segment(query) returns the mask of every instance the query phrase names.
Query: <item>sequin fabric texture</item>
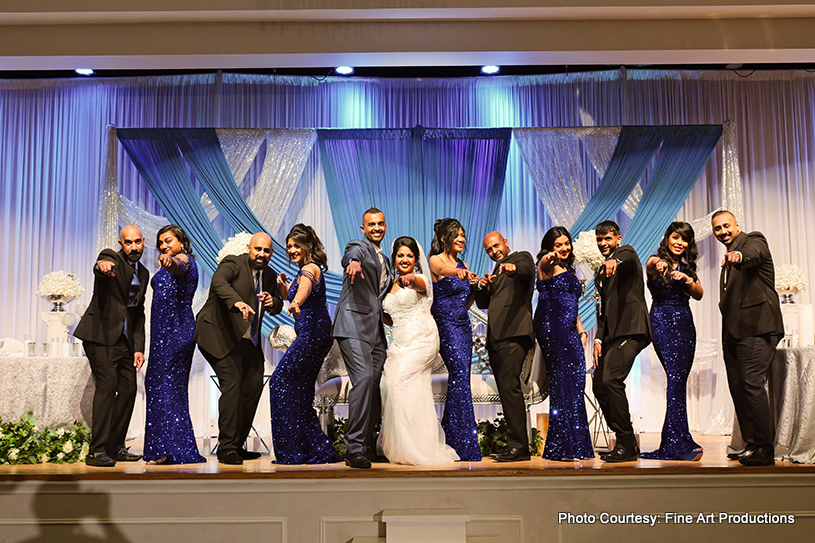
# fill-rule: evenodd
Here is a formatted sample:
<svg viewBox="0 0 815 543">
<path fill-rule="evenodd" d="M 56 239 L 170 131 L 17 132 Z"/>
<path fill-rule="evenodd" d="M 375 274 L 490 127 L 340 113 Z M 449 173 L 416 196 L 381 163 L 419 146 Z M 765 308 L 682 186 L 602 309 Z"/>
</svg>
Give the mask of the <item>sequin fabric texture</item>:
<svg viewBox="0 0 815 543">
<path fill-rule="evenodd" d="M 581 284 L 574 274 L 565 272 L 548 279 L 536 281 L 539 296 L 534 318 L 536 337 L 542 351 L 549 385 L 549 424 L 542 458 L 557 460 L 594 458 L 594 452 L 590 434 L 584 397 L 586 378 L 586 363 L 584 351 L 577 329 L 578 301 L 582 291 Z"/>
<path fill-rule="evenodd" d="M 180 464 L 206 462 L 198 452 L 189 411 L 188 383 L 195 345 L 193 341 L 195 321 L 191 306 L 198 282 L 198 271 L 195 257 L 189 257 L 189 270 L 183 275 L 175 275 L 163 267 L 152 277 L 151 284 L 153 291 L 150 330 L 150 349 L 145 379 L 146 401 L 146 422 L 143 459 L 148 462 L 166 458 L 166 463 Z"/>
<path fill-rule="evenodd" d="M 653 345 L 667 375 L 667 402 L 666 413 L 661 435 L 660 447 L 656 451 L 641 454 L 642 458 L 671 460 L 678 459 L 701 447 L 693 440 L 689 430 L 687 410 L 687 382 L 694 359 L 696 340 L 696 332 L 689 304 L 690 297 L 686 286 L 682 281 L 672 280 L 665 284 L 661 277 L 647 280 L 647 284 L 652 296 L 652 306 L 650 312 Z M 679 267 L 679 271 L 684 271 L 684 267 Z"/>
<path fill-rule="evenodd" d="M 447 395 L 442 423 L 447 442 L 456 452 L 462 461 L 478 461 L 482 460 L 473 408 L 470 379 L 472 355 L 472 328 L 468 314 L 467 299 L 470 293 L 470 284 L 456 276 L 442 278 L 434 284 L 434 298 L 431 311 L 436 321 L 440 338 L 440 354 L 448 369 Z M 463 261 L 458 261 L 457 268 L 465 268 Z"/>
<path fill-rule="evenodd" d="M 281 464 L 313 464 L 337 462 L 339 459 L 332 444 L 321 428 L 313 404 L 315 393 L 315 383 L 321 367 L 332 345 L 331 321 L 326 304 L 326 289 L 323 273 L 318 281 L 308 270 L 301 270 L 295 278 L 288 292 L 288 300 L 292 301 L 296 295 L 301 277 L 312 283 L 312 290 L 301 306 L 300 316 L 295 320 L 295 329 L 297 336 L 278 364 L 270 380 L 271 420 L 275 462 Z"/>
</svg>

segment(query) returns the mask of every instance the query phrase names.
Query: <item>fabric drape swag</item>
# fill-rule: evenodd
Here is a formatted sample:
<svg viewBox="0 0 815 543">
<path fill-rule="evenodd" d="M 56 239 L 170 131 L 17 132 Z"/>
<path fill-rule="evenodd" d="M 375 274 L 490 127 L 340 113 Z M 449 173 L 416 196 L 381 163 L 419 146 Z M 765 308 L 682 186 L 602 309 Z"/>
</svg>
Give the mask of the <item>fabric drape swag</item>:
<svg viewBox="0 0 815 543">
<path fill-rule="evenodd" d="M 464 257 L 474 271 L 491 269 L 481 245 L 481 236 L 495 228 L 505 181 L 507 159 L 511 137 L 511 129 L 430 129 L 419 126 L 413 129 L 395 130 L 318 130 L 318 140 L 324 163 L 327 189 L 340 247 L 359 237 L 362 213 L 371 206 L 382 210 L 388 224 L 388 234 L 384 246 L 387 250 L 391 240 L 403 235 L 412 236 L 428 250 L 433 236 L 433 224 L 438 219 L 448 217 L 458 218 L 468 233 L 468 249 Z"/>
</svg>

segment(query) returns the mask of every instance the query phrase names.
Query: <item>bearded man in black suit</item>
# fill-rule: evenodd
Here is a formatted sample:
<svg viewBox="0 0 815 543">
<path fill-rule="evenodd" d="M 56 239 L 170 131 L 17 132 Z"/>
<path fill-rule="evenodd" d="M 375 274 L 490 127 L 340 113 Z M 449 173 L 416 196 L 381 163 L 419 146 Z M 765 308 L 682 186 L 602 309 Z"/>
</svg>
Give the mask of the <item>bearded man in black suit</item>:
<svg viewBox="0 0 815 543">
<path fill-rule="evenodd" d="M 535 266 L 531 254 L 526 251 L 511 251 L 504 236 L 498 232 L 491 232 L 484 237 L 483 244 L 486 253 L 496 264 L 492 274 L 486 274 L 480 279 L 474 300 L 479 308 L 488 310 L 488 319 L 486 344 L 491 368 L 496 382 L 507 427 L 506 450 L 492 457 L 499 462 L 524 461 L 530 459 L 525 405 L 521 385 L 521 375 L 524 362 L 534 346 L 534 329 L 531 304 L 535 283 Z"/>
<path fill-rule="evenodd" d="M 622 239 L 618 225 L 612 221 L 603 221 L 597 225 L 595 231 L 598 248 L 606 260 L 595 275 L 595 285 L 601 298 L 601 306 L 594 343 L 593 362 L 594 366 L 593 391 L 609 427 L 616 435 L 616 444 L 613 450 L 600 456 L 602 460 L 608 462 L 623 462 L 637 460 L 639 456 L 639 449 L 633 429 L 625 387 L 625 380 L 630 372 L 636 357 L 651 341 L 650 323 L 644 293 L 643 267 L 635 250 L 629 245 L 621 245 Z"/>
<path fill-rule="evenodd" d="M 91 424 L 92 436 L 86 462 L 88 466 L 111 467 L 118 461 L 138 461 L 142 456 L 129 453 L 125 447 L 125 440 L 136 397 L 136 374 L 144 363 L 145 325 L 144 305 L 149 273 L 139 262 L 144 250 L 144 237 L 138 228 L 129 224 L 121 230 L 119 239 L 120 251 L 106 249 L 101 252 L 94 267 L 94 290 L 90 305 L 75 329 L 74 336 L 82 340 L 95 382 Z"/>
<path fill-rule="evenodd" d="M 719 210 L 712 217 L 713 234 L 728 249 L 721 263 L 719 308 L 722 315 L 723 351 L 729 386 L 740 428 L 746 447 L 743 451 L 727 455 L 746 466 L 774 465 L 774 437 L 771 430 L 769 403 L 764 384 L 777 344 L 784 333 L 783 321 L 775 285 L 774 265 L 766 239 L 760 232 L 741 232 L 735 217 L 729 211 Z"/>
<path fill-rule="evenodd" d="M 218 461 L 225 464 L 242 464 L 244 460 L 257 459 L 261 454 L 245 450 L 244 444 L 249 434 L 263 387 L 264 355 L 260 344 L 263 312 L 273 315 L 282 311 L 283 303 L 277 288 L 277 273 L 268 266 L 273 250 L 271 237 L 264 233 L 255 233 L 249 242 L 246 254 L 224 257 L 213 275 L 207 301 L 196 317 L 195 339 L 203 355 L 217 375 L 220 387 Z"/>
</svg>

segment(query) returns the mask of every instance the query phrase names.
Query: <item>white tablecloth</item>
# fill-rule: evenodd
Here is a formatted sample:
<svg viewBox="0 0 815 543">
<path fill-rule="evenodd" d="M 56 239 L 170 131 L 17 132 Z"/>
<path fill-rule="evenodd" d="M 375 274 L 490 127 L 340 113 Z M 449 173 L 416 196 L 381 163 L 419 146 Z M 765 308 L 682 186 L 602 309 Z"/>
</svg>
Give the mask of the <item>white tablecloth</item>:
<svg viewBox="0 0 815 543">
<path fill-rule="evenodd" d="M 806 347 L 778 348 L 772 363 L 767 385 L 771 412 L 771 422 L 775 424 L 775 456 L 777 460 L 805 463 L 815 463 L 815 345 Z M 736 420 L 733 429 L 733 438 L 729 450 L 740 451 L 744 446 Z"/>
<path fill-rule="evenodd" d="M 34 414 L 39 426 L 53 426 L 69 424 L 79 420 L 88 426 L 91 419 L 92 400 L 94 389 L 89 362 L 86 357 L 40 357 L 2 356 L 0 360 L 0 418 L 5 421 L 16 421 L 30 411 Z"/>
</svg>

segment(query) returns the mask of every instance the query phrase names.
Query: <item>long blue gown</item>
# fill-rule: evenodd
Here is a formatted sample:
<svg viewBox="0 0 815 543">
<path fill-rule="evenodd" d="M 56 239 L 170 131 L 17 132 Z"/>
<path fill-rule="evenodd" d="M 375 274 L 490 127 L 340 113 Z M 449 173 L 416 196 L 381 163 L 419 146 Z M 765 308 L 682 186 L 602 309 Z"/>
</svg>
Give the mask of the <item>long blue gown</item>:
<svg viewBox="0 0 815 543">
<path fill-rule="evenodd" d="M 431 312 L 436 321 L 440 338 L 440 354 L 448 370 L 447 394 L 442 423 L 447 442 L 457 453 L 461 461 L 481 461 L 482 457 L 479 444 L 472 400 L 470 379 L 472 356 L 472 328 L 468 314 L 467 299 L 470 293 L 470 284 L 457 276 L 444 277 L 433 284 L 434 297 Z M 465 268 L 463 262 L 459 260 L 456 268 Z"/>
<path fill-rule="evenodd" d="M 578 301 L 582 291 L 581 284 L 574 274 L 567 272 L 536 282 L 539 298 L 534 317 L 536 336 L 542 352 L 548 379 L 550 405 L 549 424 L 542 458 L 557 460 L 593 458 L 594 452 L 591 440 L 584 397 L 586 378 L 586 364 L 584 351 L 577 329 Z"/>
<path fill-rule="evenodd" d="M 295 320 L 295 329 L 297 336 L 277 366 L 270 380 L 271 420 L 275 462 L 281 464 L 314 464 L 338 462 L 339 458 L 330 440 L 322 430 L 313 405 L 315 394 L 315 383 L 322 365 L 332 345 L 331 329 L 332 325 L 326 304 L 326 289 L 323 273 L 318 281 L 308 270 L 300 270 L 288 291 L 288 300 L 292 302 L 297 292 L 301 275 L 312 282 L 312 291 L 301 306 L 300 316 Z"/>
<path fill-rule="evenodd" d="M 659 276 L 648 280 L 647 284 L 652 296 L 652 306 L 650 312 L 653 345 L 667 375 L 667 405 L 660 446 L 656 451 L 641 454 L 641 458 L 673 460 L 692 459 L 696 456 L 692 451 L 702 448 L 693 440 L 689 430 L 687 410 L 687 382 L 694 358 L 696 341 L 696 331 L 689 304 L 690 297 L 687 286 L 681 280 L 669 280 L 666 285 Z M 684 266 L 679 266 L 678 271 L 684 271 Z"/>
<path fill-rule="evenodd" d="M 166 463 L 178 464 L 206 462 L 205 458 L 199 454 L 193 430 L 189 409 L 188 383 L 195 345 L 193 340 L 195 321 L 191 306 L 198 282 L 198 271 L 195 257 L 189 257 L 189 269 L 185 275 L 175 275 L 163 267 L 152 277 L 151 284 L 153 290 L 151 320 L 150 350 L 145 379 L 146 401 L 146 422 L 143 459 L 147 462 L 166 458 Z"/>
</svg>

